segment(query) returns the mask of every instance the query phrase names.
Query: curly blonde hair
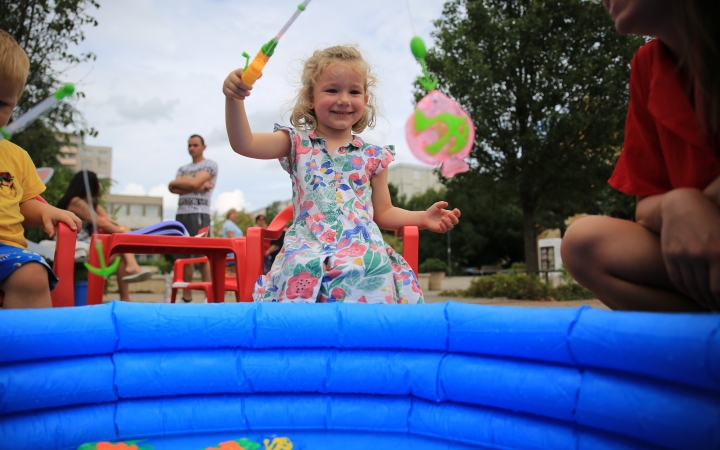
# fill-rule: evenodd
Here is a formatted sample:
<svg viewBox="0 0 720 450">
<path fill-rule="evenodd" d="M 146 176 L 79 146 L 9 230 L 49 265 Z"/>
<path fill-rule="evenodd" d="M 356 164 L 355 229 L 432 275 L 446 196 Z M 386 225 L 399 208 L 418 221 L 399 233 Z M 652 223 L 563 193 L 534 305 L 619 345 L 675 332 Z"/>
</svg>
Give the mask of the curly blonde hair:
<svg viewBox="0 0 720 450">
<path fill-rule="evenodd" d="M 371 91 L 376 85 L 377 80 L 375 75 L 371 72 L 370 67 L 356 47 L 350 46 L 334 46 L 321 50 L 317 50 L 305 61 L 301 77 L 301 86 L 296 98 L 296 102 L 291 114 L 290 123 L 295 127 L 303 129 L 313 129 L 317 127 L 317 118 L 313 109 L 308 108 L 313 103 L 314 90 L 318 78 L 323 71 L 334 64 L 344 64 L 351 65 L 365 80 L 365 93 L 368 97 L 368 102 L 361 118 L 352 127 L 352 132 L 359 133 L 368 128 L 374 128 L 376 121 L 377 104 L 375 98 Z"/>
</svg>

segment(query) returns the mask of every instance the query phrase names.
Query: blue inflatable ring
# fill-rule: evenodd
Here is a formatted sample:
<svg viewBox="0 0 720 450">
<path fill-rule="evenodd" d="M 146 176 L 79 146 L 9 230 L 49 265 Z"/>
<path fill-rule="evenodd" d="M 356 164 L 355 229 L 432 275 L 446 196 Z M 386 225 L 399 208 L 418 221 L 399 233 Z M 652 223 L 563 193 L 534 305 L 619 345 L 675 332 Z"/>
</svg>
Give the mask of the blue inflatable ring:
<svg viewBox="0 0 720 450">
<path fill-rule="evenodd" d="M 77 448 L 86 442 L 143 440 L 138 445 L 151 445 L 155 450 L 211 447 L 223 441 L 246 438 L 260 442 L 278 436 L 287 437 L 297 449 L 461 449 L 465 448 L 574 449 L 668 448 L 720 448 L 720 314 L 619 313 L 590 309 L 519 308 L 469 305 L 453 302 L 429 305 L 257 304 L 164 305 L 115 302 L 100 306 L 38 310 L 11 310 L 0 312 L 0 434 L 3 448 Z"/>
</svg>

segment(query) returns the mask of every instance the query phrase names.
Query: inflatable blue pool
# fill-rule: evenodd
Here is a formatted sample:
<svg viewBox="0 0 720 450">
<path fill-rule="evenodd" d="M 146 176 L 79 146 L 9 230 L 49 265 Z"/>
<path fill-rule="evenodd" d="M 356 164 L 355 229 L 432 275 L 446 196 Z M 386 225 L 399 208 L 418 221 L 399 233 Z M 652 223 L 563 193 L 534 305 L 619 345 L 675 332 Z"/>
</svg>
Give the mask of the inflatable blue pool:
<svg viewBox="0 0 720 450">
<path fill-rule="evenodd" d="M 221 304 L 175 305 L 114 302 L 108 305 L 40 310 L 12 310 L 0 312 L 0 447 L 18 449 L 76 448 L 98 442 L 136 442 L 137 448 L 172 449 L 220 448 L 222 441 L 255 442 L 262 449 L 469 449 L 474 448 L 531 449 L 720 448 L 720 314 L 619 313 L 590 309 L 552 309 L 481 306 L 456 303 L 421 305 L 293 304 Z"/>
</svg>

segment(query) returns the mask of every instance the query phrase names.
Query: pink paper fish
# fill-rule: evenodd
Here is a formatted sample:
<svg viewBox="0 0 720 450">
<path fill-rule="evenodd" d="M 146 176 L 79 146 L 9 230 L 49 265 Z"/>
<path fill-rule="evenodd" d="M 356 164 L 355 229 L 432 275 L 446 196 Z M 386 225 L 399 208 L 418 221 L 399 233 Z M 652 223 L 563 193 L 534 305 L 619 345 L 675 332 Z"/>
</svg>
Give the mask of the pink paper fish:
<svg viewBox="0 0 720 450">
<path fill-rule="evenodd" d="M 443 176 L 449 178 L 455 175 L 469 170 L 469 165 L 462 159 L 468 156 L 474 143 L 475 131 L 472 119 L 457 103 L 437 90 L 433 90 L 420 101 L 415 110 L 406 123 L 406 138 L 409 146 L 414 155 L 427 164 L 435 166 L 442 164 L 441 172 Z"/>
</svg>

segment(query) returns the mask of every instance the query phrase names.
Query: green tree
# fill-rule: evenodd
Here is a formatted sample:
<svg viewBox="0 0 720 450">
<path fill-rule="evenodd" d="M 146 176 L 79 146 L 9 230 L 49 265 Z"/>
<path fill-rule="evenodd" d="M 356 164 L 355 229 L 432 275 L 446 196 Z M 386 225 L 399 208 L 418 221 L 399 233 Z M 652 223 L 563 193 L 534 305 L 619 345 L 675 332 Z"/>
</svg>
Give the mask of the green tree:
<svg viewBox="0 0 720 450">
<path fill-rule="evenodd" d="M 598 212 L 597 199 L 602 190 L 593 188 L 606 182 L 624 136 L 623 129 L 628 99 L 629 60 L 645 39 L 619 36 L 604 8 L 584 0 L 451 0 L 445 4 L 442 18 L 435 22 L 436 47 L 427 54 L 428 69 L 438 76 L 440 89 L 460 103 L 473 118 L 477 134 L 473 151 L 471 171 L 455 178 L 482 181 L 463 183 L 467 188 L 482 185 L 494 192 L 496 201 L 516 205 L 521 212 L 525 259 L 529 272 L 537 272 L 536 240 L 539 211 L 551 211 L 541 220 L 556 223 L 563 214 L 590 206 L 585 212 Z"/>
<path fill-rule="evenodd" d="M 94 0 L 0 0 L 0 28 L 13 36 L 29 57 L 30 67 L 26 87 L 14 113 L 14 119 L 51 94 L 65 82 L 64 74 L 67 69 L 84 62 L 96 59 L 93 53 L 74 53 L 73 48 L 84 39 L 83 27 L 98 25 L 89 12 L 100 5 Z M 57 156 L 63 143 L 59 138 L 61 130 L 73 123 L 82 123 L 79 113 L 72 103 L 66 102 L 42 118 L 36 121 L 27 129 L 13 137 L 13 142 L 28 151 L 36 167 L 52 167 L 56 169 L 54 177 L 48 184 L 44 197 L 52 204 L 62 196 L 72 173 L 60 166 Z M 34 241 L 42 237 L 42 232 L 33 228 L 26 228 L 26 237 Z M 95 129 L 83 129 L 85 133 L 95 135 Z M 82 93 L 78 92 L 75 97 L 83 97 Z"/>
<path fill-rule="evenodd" d="M 269 225 L 276 216 L 280 213 L 281 209 L 282 201 L 273 201 L 266 209 L 266 224 Z"/>
</svg>

